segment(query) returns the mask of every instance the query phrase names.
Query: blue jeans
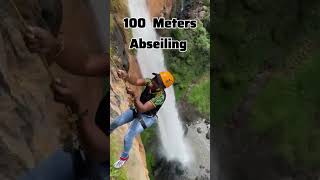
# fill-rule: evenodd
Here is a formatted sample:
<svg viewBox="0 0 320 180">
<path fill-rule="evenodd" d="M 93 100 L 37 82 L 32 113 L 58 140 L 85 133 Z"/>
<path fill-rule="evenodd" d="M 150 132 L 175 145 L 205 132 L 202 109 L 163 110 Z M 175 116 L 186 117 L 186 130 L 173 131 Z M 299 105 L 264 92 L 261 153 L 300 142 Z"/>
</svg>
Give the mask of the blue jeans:
<svg viewBox="0 0 320 180">
<path fill-rule="evenodd" d="M 68 153 L 62 150 L 58 150 L 47 159 L 39 163 L 39 165 L 22 176 L 17 179 L 20 180 L 74 180 L 78 179 L 85 180 L 89 180 L 93 179 L 98 180 L 109 180 L 109 164 L 103 165 L 92 162 L 87 162 L 87 165 L 85 169 L 81 169 L 77 170 L 76 166 L 80 165 L 74 160 L 79 159 L 74 154 Z M 80 178 L 78 174 L 79 170 L 86 172 L 80 172 L 86 174 Z"/>
<path fill-rule="evenodd" d="M 132 109 L 129 109 L 123 113 L 119 116 L 111 123 L 110 128 L 110 133 L 118 127 L 123 125 L 132 121 L 127 133 L 124 138 L 124 150 L 121 156 L 125 158 L 129 156 L 129 152 L 132 146 L 133 141 L 135 136 L 141 133 L 144 129 L 139 121 L 140 116 L 146 125 L 148 127 L 152 126 L 156 121 L 156 117 L 144 114 L 143 113 L 138 115 L 138 117 L 134 117 L 134 113 Z"/>
</svg>

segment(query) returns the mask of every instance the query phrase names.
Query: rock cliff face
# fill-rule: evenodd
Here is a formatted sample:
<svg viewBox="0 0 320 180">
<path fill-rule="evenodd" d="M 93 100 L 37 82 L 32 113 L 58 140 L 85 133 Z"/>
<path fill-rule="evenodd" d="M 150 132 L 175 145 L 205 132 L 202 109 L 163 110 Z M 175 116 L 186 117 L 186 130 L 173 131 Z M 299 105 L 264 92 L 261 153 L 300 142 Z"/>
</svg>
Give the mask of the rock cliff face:
<svg viewBox="0 0 320 180">
<path fill-rule="evenodd" d="M 126 91 L 126 87 L 130 85 L 118 77 L 116 71 L 119 69 L 127 70 L 130 75 L 135 78 L 142 77 L 139 67 L 138 63 L 135 58 L 128 50 L 128 44 L 126 44 L 126 40 L 128 35 L 121 29 L 121 22 L 114 22 L 119 24 L 114 27 L 112 32 L 111 41 L 112 53 L 111 57 L 110 70 L 110 106 L 110 124 L 118 116 L 122 113 L 129 108 L 129 97 Z M 132 148 L 130 152 L 130 158 L 124 167 L 127 179 L 138 180 L 149 180 L 147 167 L 144 147 L 141 140 L 140 135 L 134 139 Z M 116 146 L 111 148 L 115 148 L 117 152 L 114 153 L 119 157 L 123 149 L 123 141 L 124 137 L 127 132 L 129 125 L 127 124 L 118 128 L 113 132 L 111 136 L 112 146 Z M 130 86 L 137 91 L 141 89 L 136 87 Z"/>
<path fill-rule="evenodd" d="M 129 105 L 128 100 L 129 97 L 126 93 L 126 85 L 122 80 L 118 78 L 116 72 L 117 68 L 112 67 L 110 77 L 110 101 L 111 105 L 110 110 L 111 114 L 110 121 L 111 122 L 118 116 L 126 110 L 127 110 Z M 130 154 L 130 158 L 125 166 L 126 172 L 128 179 L 133 179 L 140 180 L 149 179 L 148 174 L 146 163 L 144 147 L 139 136 L 134 140 Z M 111 139 L 116 140 L 114 145 L 119 147 L 117 153 L 119 157 L 123 149 L 123 141 L 124 137 L 127 132 L 129 125 L 127 124 L 116 129 L 111 135 Z M 135 75 L 133 74 L 137 72 L 132 72 L 131 75 Z M 109 163 L 114 163 L 113 161 Z"/>
<path fill-rule="evenodd" d="M 53 102 L 52 94 L 49 88 L 50 79 L 40 59 L 37 55 L 30 53 L 25 46 L 21 32 L 21 26 L 15 17 L 14 12 L 5 2 L 1 1 L 1 5 L 0 22 L 0 156 L 1 162 L 0 175 L 0 179 L 14 179 L 26 170 L 35 166 L 38 162 L 46 157 L 58 147 L 59 143 L 59 123 L 61 120 L 60 116 L 64 113 L 63 107 Z M 29 8 L 26 4 L 20 8 Z M 30 19 L 32 23 L 35 23 L 35 19 Z M 7 7 L 8 9 L 2 8 Z"/>
<path fill-rule="evenodd" d="M 23 38 L 23 27 L 9 1 L 1 0 L 0 3 L 0 87 L 0 158 L 1 162 L 0 175 L 0 179 L 15 179 L 30 169 L 38 165 L 39 162 L 44 160 L 56 150 L 63 147 L 64 142 L 61 138 L 66 135 L 64 129 L 67 125 L 66 121 L 68 118 L 67 112 L 64 106 L 53 101 L 53 95 L 49 87 L 51 80 L 46 69 L 38 55 L 30 53 L 26 47 Z M 83 100 L 87 103 L 90 110 L 95 111 L 101 98 L 102 92 L 102 81 L 98 78 L 90 78 L 71 75 L 65 72 L 55 65 L 50 68 L 55 77 L 61 78 L 72 90 L 77 90 L 78 96 L 84 98 Z M 41 14 L 39 1 L 32 0 L 28 1 L 23 1 L 15 0 L 16 3 L 22 15 L 28 24 L 40 26 L 43 21 Z M 56 5 L 50 3 L 51 1 L 46 1 L 45 6 L 49 9 Z M 57 29 L 59 28 L 54 20 L 54 14 L 51 13 L 53 20 L 51 25 Z M 58 11 L 51 11 L 55 13 Z"/>
<path fill-rule="evenodd" d="M 170 13 L 171 14 L 173 6 L 173 1 L 171 0 L 157 1 L 159 0 L 149 0 L 147 1 L 150 12 L 151 17 L 158 17 L 162 16 L 169 17 Z"/>
</svg>

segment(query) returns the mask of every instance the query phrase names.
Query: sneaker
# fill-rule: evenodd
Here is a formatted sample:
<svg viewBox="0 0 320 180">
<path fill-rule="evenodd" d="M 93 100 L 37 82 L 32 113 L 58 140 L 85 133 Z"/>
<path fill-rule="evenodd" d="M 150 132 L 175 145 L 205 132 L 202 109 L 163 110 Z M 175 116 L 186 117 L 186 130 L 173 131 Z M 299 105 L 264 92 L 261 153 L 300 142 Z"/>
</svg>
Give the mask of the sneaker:
<svg viewBox="0 0 320 180">
<path fill-rule="evenodd" d="M 114 166 L 114 168 L 118 169 L 122 167 L 128 159 L 129 157 L 124 158 L 122 157 L 121 156 L 119 160 L 115 162 L 113 166 Z"/>
</svg>

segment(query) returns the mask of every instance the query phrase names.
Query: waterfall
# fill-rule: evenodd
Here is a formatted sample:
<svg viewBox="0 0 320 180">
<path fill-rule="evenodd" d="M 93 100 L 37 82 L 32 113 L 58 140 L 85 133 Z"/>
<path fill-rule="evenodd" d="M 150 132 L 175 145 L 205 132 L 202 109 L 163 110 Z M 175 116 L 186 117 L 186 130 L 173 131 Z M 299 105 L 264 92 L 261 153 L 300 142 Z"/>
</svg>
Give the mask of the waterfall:
<svg viewBox="0 0 320 180">
<path fill-rule="evenodd" d="M 181 7 L 180 11 L 181 13 L 184 9 L 184 0 L 181 0 Z"/>
<path fill-rule="evenodd" d="M 177 160 L 184 164 L 190 161 L 191 157 L 190 148 L 187 147 L 186 141 L 183 136 L 182 124 L 179 118 L 178 111 L 176 107 L 176 101 L 173 87 L 166 89 L 167 97 L 165 102 L 162 107 L 158 113 L 159 118 L 157 123 L 158 123 L 160 133 L 160 137 L 162 145 L 162 150 L 165 156 L 169 160 Z M 146 28 L 132 28 L 133 38 L 142 38 L 145 40 L 149 40 L 153 41 L 159 38 L 156 32 L 152 26 L 148 8 L 147 7 L 146 0 L 128 0 L 129 12 L 131 17 L 140 18 L 144 18 L 146 21 Z M 163 53 L 161 49 L 137 49 L 137 59 L 141 70 L 144 77 L 152 77 L 153 72 L 159 73 L 158 72 L 166 70 Z"/>
</svg>

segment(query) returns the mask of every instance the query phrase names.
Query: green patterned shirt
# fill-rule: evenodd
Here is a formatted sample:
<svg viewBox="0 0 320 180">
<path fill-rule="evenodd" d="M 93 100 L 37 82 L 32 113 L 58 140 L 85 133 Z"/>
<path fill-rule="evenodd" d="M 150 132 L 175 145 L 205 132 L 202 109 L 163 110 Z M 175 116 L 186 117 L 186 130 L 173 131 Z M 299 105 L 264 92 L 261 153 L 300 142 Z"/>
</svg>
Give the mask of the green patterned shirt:
<svg viewBox="0 0 320 180">
<path fill-rule="evenodd" d="M 149 101 L 153 104 L 155 108 L 147 112 L 144 113 L 146 114 L 155 115 L 165 101 L 166 97 L 166 94 L 164 90 L 162 89 L 157 89 L 156 91 L 152 92 L 149 87 L 152 82 L 151 79 L 147 78 L 144 80 L 147 82 L 145 87 L 144 88 L 142 93 L 141 94 L 140 101 L 143 103 L 145 103 Z"/>
</svg>

